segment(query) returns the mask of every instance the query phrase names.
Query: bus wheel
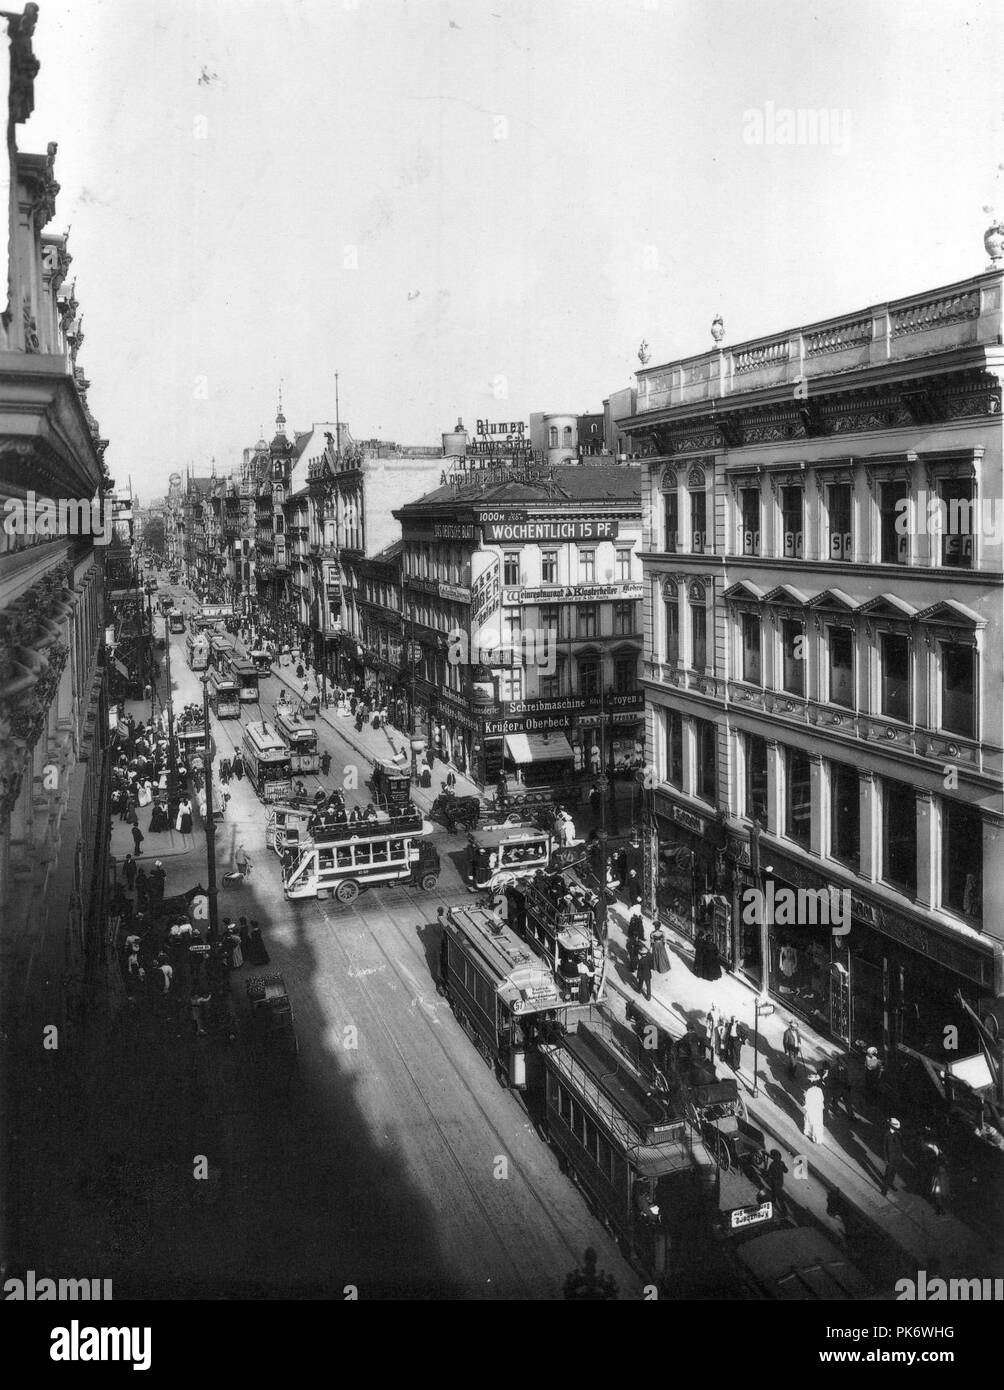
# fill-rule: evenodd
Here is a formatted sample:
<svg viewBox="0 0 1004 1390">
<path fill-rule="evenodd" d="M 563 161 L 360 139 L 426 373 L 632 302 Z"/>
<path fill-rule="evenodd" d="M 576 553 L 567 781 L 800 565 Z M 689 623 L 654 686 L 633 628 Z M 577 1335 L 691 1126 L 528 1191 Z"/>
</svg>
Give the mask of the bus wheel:
<svg viewBox="0 0 1004 1390">
<path fill-rule="evenodd" d="M 430 872 L 424 875 L 420 882 L 421 888 L 425 891 L 432 891 L 436 886 L 438 882 L 438 875 Z"/>
<path fill-rule="evenodd" d="M 339 902 L 346 904 L 354 902 L 359 895 L 359 886 L 357 882 L 350 879 L 346 879 L 339 884 L 336 890 L 336 897 Z"/>
</svg>

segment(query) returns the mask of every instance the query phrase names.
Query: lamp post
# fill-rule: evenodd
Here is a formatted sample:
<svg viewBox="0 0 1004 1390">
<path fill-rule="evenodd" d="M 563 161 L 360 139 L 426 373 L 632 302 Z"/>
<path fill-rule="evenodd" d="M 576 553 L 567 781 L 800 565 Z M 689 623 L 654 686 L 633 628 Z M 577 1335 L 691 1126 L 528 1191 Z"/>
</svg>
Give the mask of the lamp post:
<svg viewBox="0 0 1004 1390">
<path fill-rule="evenodd" d="M 772 1015 L 776 1008 L 772 1001 L 763 1001 L 758 999 L 754 1001 L 755 1017 L 753 1079 L 752 1097 L 758 1097 L 758 1067 L 759 1045 L 759 1018 Z"/>
<path fill-rule="evenodd" d="M 205 735 L 205 746 L 206 807 L 205 826 L 207 854 L 209 925 L 209 938 L 212 943 L 219 941 L 218 892 L 216 874 L 215 839 L 215 827 L 213 809 L 212 764 L 209 737 L 209 683 L 207 674 L 202 677 L 203 693 L 203 712 Z"/>
</svg>

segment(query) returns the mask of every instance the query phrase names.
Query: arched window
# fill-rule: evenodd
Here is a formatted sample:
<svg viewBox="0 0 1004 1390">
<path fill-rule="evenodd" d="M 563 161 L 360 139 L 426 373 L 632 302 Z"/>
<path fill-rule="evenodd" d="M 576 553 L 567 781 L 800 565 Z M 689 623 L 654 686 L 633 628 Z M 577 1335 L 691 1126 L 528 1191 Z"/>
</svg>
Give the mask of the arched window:
<svg viewBox="0 0 1004 1390">
<path fill-rule="evenodd" d="M 566 425 L 563 430 L 563 439 L 565 447 L 571 446 L 572 436 L 573 432 L 571 426 Z"/>
<path fill-rule="evenodd" d="M 665 630 L 666 634 L 665 661 L 671 665 L 676 665 L 679 659 L 680 620 L 679 593 L 676 583 L 670 579 L 666 579 L 663 584 L 663 597 L 665 612 Z"/>
<path fill-rule="evenodd" d="M 676 471 L 671 468 L 665 468 L 659 482 L 664 501 L 664 528 L 663 549 L 665 553 L 675 554 L 680 549 L 679 522 L 679 495 Z"/>
<path fill-rule="evenodd" d="M 558 428 L 553 426 L 549 428 L 549 448 L 555 448 L 558 446 Z"/>
</svg>

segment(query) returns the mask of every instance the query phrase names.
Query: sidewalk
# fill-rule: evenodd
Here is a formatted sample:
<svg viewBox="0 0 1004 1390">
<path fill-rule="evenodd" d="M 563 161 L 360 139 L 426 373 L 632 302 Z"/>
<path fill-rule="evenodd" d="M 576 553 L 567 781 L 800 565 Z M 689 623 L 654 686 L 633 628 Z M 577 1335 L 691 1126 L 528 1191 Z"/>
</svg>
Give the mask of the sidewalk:
<svg viewBox="0 0 1004 1390">
<path fill-rule="evenodd" d="M 626 939 L 627 909 L 619 900 L 610 907 L 607 981 L 612 996 L 619 996 L 621 1007 L 628 1000 L 676 1036 L 691 1028 L 704 1037 L 704 1020 L 713 1001 L 726 1016 L 734 1015 L 750 1029 L 750 1043 L 742 1049 L 742 1068 L 738 1074 L 752 1122 L 777 1142 L 790 1171 L 785 1188 L 786 1198 L 808 1211 L 842 1242 L 846 1226 L 826 1213 L 827 1194 L 836 1189 L 853 1205 L 862 1220 L 878 1230 L 898 1250 L 904 1278 L 920 1268 L 947 1277 L 979 1277 L 1000 1275 L 1001 1253 L 997 1241 L 998 1197 L 988 1189 L 984 1197 L 988 1231 L 984 1240 L 952 1214 L 950 1196 L 946 1215 L 938 1217 L 930 1203 L 919 1192 L 903 1190 L 904 1174 L 897 1176 L 897 1190 L 883 1199 L 879 1186 L 884 1167 L 880 1151 L 890 1108 L 865 1101 L 860 1076 L 856 1076 L 853 1097 L 856 1119 L 851 1123 L 843 1111 L 827 1117 L 825 1143 L 808 1144 L 802 1136 L 802 1103 L 807 1080 L 804 1067 L 791 1079 L 781 1041 L 790 1016 L 780 1008 L 759 1022 L 759 1094 L 753 1098 L 753 1047 L 755 989 L 728 973 L 715 982 L 697 978 L 691 970 L 691 955 L 678 935 L 669 931 L 672 968 L 668 973 L 653 975 L 651 1004 L 637 992 L 627 965 Z M 805 1061 L 809 1068 L 842 1052 L 799 1019 Z M 911 1130 L 909 1113 L 900 1114 L 908 1156 L 919 1136 Z M 805 1154 L 810 1180 L 797 1181 L 791 1159 Z M 913 1189 L 918 1185 L 910 1164 L 905 1178 Z M 968 1179 L 968 1175 L 952 1172 L 956 1184 Z M 718 1064 L 719 1076 L 732 1074 L 724 1064 Z"/>
</svg>

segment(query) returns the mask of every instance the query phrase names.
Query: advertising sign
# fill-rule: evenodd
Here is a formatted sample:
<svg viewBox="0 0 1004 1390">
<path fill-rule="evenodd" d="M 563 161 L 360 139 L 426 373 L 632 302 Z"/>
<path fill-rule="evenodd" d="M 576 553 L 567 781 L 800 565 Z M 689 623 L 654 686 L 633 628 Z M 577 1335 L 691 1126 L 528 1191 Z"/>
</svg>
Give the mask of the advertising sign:
<svg viewBox="0 0 1004 1390">
<path fill-rule="evenodd" d="M 541 518 L 531 519 L 515 517 L 499 513 L 489 513 L 488 517 L 497 518 L 483 521 L 484 544 L 497 544 L 515 542 L 560 542 L 590 540 L 600 541 L 617 539 L 619 522 L 614 520 L 596 519 L 565 520 Z"/>
<path fill-rule="evenodd" d="M 747 1207 L 735 1209 L 730 1213 L 730 1225 L 732 1230 L 739 1229 L 771 1220 L 773 1215 L 773 1207 L 771 1202 L 767 1201 L 755 1207 Z"/>
</svg>

